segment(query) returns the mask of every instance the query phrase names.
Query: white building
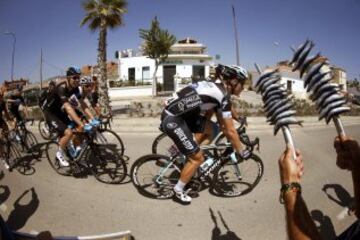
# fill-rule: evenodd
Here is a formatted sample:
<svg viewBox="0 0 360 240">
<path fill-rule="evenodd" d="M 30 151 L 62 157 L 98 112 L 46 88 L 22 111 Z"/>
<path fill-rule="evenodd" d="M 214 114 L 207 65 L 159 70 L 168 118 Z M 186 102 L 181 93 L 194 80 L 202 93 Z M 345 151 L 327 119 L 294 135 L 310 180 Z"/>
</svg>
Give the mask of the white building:
<svg viewBox="0 0 360 240">
<path fill-rule="evenodd" d="M 300 78 L 299 71 L 292 72 L 292 67 L 288 66 L 287 60 L 283 62 L 279 62 L 276 67 L 270 69 L 278 68 L 281 76 L 280 84 L 283 84 L 287 92 L 291 94 L 297 98 L 304 99 L 309 99 L 309 94 L 304 86 L 304 80 Z M 338 67 L 325 65 L 321 70 L 323 72 L 331 72 L 332 76 L 331 84 L 337 85 L 341 91 L 346 91 L 346 72 L 342 69 Z M 259 78 L 258 73 L 255 78 L 253 78 L 257 80 Z"/>
<path fill-rule="evenodd" d="M 182 82 L 190 82 L 193 77 L 194 79 L 207 77 L 209 74 L 209 68 L 212 57 L 206 54 L 206 46 L 190 38 L 188 38 L 179 41 L 171 47 L 171 51 L 167 59 L 164 63 L 161 63 L 157 71 L 157 76 L 158 82 L 163 84 L 163 91 L 173 91 L 176 89 L 176 85 Z M 155 61 L 132 50 L 126 50 L 119 52 L 118 51 L 119 81 L 128 82 L 132 85 L 136 85 L 151 84 L 153 75 L 155 70 Z"/>
</svg>

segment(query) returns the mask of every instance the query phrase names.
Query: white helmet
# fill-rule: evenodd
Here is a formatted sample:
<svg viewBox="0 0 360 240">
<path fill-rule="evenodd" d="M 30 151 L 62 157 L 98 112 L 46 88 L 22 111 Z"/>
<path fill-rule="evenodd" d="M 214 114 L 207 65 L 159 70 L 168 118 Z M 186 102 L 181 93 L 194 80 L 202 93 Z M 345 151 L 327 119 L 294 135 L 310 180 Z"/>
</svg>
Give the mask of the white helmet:
<svg viewBox="0 0 360 240">
<path fill-rule="evenodd" d="M 93 82 L 91 77 L 87 76 L 82 76 L 84 77 L 81 77 L 80 81 L 80 85 L 87 85 L 92 83 Z"/>
<path fill-rule="evenodd" d="M 248 74 L 247 70 L 240 66 L 234 65 L 223 65 L 219 64 L 216 68 L 217 73 L 221 75 L 225 81 L 230 80 L 235 78 L 240 81 L 244 81 L 248 78 Z"/>
</svg>

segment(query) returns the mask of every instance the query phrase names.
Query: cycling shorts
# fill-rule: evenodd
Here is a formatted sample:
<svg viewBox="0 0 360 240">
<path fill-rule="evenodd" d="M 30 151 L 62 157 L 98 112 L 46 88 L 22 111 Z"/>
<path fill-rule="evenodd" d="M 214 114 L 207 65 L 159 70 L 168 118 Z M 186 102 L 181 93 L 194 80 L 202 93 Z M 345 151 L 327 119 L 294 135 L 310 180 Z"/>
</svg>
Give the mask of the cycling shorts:
<svg viewBox="0 0 360 240">
<path fill-rule="evenodd" d="M 177 147 L 181 153 L 187 156 L 197 153 L 200 149 L 198 145 L 195 141 L 193 137 L 193 133 L 203 132 L 205 127 L 206 121 L 206 117 L 197 116 L 196 120 L 192 117 L 187 116 L 187 118 L 184 116 L 173 116 L 172 114 L 168 114 L 164 111 L 162 115 L 161 130 L 169 136 L 174 142 Z"/>
<path fill-rule="evenodd" d="M 55 113 L 48 111 L 44 111 L 44 113 L 45 119 L 48 125 L 55 129 L 58 133 L 60 137 L 63 136 L 65 131 L 72 122 L 65 113 L 61 112 L 55 114 Z"/>
</svg>

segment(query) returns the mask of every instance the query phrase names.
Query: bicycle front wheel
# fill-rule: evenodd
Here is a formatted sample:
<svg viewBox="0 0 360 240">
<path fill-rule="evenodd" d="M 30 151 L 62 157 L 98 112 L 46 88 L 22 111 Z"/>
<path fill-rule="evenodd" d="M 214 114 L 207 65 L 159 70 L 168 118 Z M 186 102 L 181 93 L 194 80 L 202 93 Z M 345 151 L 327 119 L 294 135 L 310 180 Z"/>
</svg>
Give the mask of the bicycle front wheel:
<svg viewBox="0 0 360 240">
<path fill-rule="evenodd" d="M 96 179 L 101 182 L 111 184 L 116 184 L 120 183 L 124 180 L 127 175 L 127 168 L 125 160 L 122 157 L 116 150 L 105 145 L 94 145 L 88 149 L 86 155 L 87 162 L 89 167 L 93 174 Z"/>
<path fill-rule="evenodd" d="M 38 127 L 40 134 L 44 140 L 50 140 L 51 136 L 51 133 L 48 125 L 44 119 L 40 119 L 42 120 L 39 120 Z"/>
<path fill-rule="evenodd" d="M 213 178 L 213 187 L 217 194 L 223 197 L 235 197 L 247 194 L 254 189 L 259 182 L 263 175 L 264 167 L 263 163 L 259 156 L 252 154 L 252 156 L 248 159 L 235 164 L 230 161 L 220 168 L 215 171 Z"/>
<path fill-rule="evenodd" d="M 100 130 L 99 130 L 95 139 L 97 144 L 106 145 L 115 149 L 117 149 L 118 153 L 121 155 L 125 154 L 124 153 L 124 145 L 121 139 L 118 134 L 117 135 L 114 131 L 106 129 L 102 129 Z"/>
<path fill-rule="evenodd" d="M 71 168 L 70 166 L 68 167 L 61 166 L 58 159 L 56 158 L 56 154 L 59 148 L 59 146 L 57 142 L 56 141 L 52 141 L 48 143 L 46 147 L 46 155 L 47 159 L 50 164 L 50 165 L 58 174 L 62 175 L 67 176 L 71 175 Z M 65 159 L 69 162 L 72 161 L 68 158 L 67 154 L 64 154 Z"/>
<path fill-rule="evenodd" d="M 173 189 L 174 186 L 177 182 L 180 176 L 180 169 L 175 165 L 169 166 L 170 158 L 164 155 L 153 154 L 155 155 L 146 155 L 136 160 L 131 169 L 131 173 L 132 181 L 134 185 L 137 189 L 140 194 L 147 197 L 155 199 L 167 199 L 172 198 L 174 194 Z"/>
<path fill-rule="evenodd" d="M 166 155 L 170 153 L 168 151 L 174 143 L 173 140 L 164 133 L 161 133 L 161 134 L 157 136 L 153 142 L 152 147 L 152 152 L 153 154 L 157 154 Z"/>
</svg>

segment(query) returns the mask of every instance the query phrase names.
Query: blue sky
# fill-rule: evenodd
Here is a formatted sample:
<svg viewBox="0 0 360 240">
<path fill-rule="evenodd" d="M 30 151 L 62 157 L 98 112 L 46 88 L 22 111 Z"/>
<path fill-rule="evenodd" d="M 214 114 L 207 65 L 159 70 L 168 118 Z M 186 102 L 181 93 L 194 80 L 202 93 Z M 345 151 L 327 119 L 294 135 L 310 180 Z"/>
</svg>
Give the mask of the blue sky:
<svg viewBox="0 0 360 240">
<path fill-rule="evenodd" d="M 272 65 L 280 60 L 291 58 L 292 54 L 289 45 L 297 46 L 307 38 L 313 40 L 316 44 L 315 51 L 319 51 L 330 59 L 330 62 L 345 69 L 350 79 L 355 77 L 360 78 L 360 0 L 196 0 L 128 0 L 128 13 L 124 15 L 124 26 L 108 33 L 108 60 L 114 60 L 114 51 L 130 48 L 137 48 L 141 41 L 138 32 L 139 28 L 149 28 L 151 21 L 156 14 L 160 22 L 161 27 L 167 29 L 179 39 L 191 36 L 208 47 L 208 53 L 213 56 L 219 54 L 223 63 L 236 64 L 235 44 L 231 11 L 231 4 L 235 6 L 240 44 L 240 63 L 246 67 L 252 69 L 255 62 L 263 66 Z M 98 34 L 90 32 L 87 26 L 80 28 L 80 22 L 84 15 L 80 0 L 0 0 L 0 82 L 11 77 L 11 67 L 12 37 L 1 33 L 7 30 L 15 33 L 17 37 L 15 59 L 15 78 L 28 77 L 32 82 L 39 81 L 40 49 L 43 49 L 44 63 L 43 67 L 44 79 L 59 74 L 70 65 L 82 66 L 96 63 Z M 275 46 L 274 42 L 280 43 Z"/>
</svg>

